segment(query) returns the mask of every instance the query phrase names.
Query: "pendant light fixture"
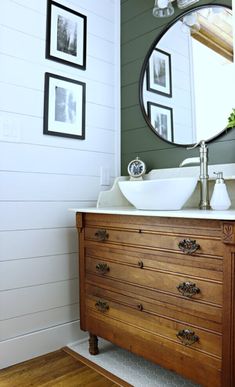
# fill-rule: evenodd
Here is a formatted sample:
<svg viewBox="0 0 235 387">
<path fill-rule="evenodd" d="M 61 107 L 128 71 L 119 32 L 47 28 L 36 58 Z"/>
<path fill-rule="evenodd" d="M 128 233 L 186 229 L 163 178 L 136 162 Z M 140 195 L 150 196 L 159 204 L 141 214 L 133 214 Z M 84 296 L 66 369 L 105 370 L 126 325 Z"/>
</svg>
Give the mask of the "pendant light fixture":
<svg viewBox="0 0 235 387">
<path fill-rule="evenodd" d="M 172 16 L 174 13 L 174 8 L 172 5 L 172 1 L 170 0 L 155 0 L 154 3 L 154 7 L 152 12 L 154 17 L 157 17 L 162 18 Z M 178 8 L 183 9 L 188 7 L 199 1 L 200 0 L 177 0 L 177 4 Z"/>
<path fill-rule="evenodd" d="M 153 16 L 156 17 L 162 18 L 171 16 L 174 12 L 174 9 L 171 3 L 171 0 L 155 0 L 155 2 L 153 10 Z"/>
</svg>

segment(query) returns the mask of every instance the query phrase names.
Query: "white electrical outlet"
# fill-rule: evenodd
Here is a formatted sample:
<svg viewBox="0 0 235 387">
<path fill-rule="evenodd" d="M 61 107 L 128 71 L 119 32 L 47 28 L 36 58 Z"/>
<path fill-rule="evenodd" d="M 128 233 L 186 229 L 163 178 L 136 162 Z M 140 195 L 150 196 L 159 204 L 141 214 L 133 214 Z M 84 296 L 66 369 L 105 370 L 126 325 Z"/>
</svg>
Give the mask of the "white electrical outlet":
<svg viewBox="0 0 235 387">
<path fill-rule="evenodd" d="M 110 169 L 107 167 L 105 167 L 101 166 L 100 169 L 100 186 L 109 186 L 110 184 Z"/>
</svg>

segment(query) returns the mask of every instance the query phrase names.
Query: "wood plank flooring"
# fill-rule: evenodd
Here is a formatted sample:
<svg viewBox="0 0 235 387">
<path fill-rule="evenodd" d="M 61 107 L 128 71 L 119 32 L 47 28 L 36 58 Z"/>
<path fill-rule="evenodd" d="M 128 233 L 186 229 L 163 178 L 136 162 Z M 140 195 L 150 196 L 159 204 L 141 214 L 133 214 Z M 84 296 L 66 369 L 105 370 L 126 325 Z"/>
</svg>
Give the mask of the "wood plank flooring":
<svg viewBox="0 0 235 387">
<path fill-rule="evenodd" d="M 19 364 L 0 370 L 0 387 L 18 387 L 41 386 L 45 387 L 49 386 L 68 387 L 74 387 L 78 386 L 87 387 L 131 387 L 131 385 L 123 381 L 102 368 L 91 362 L 68 348 L 63 348 L 63 349 L 41 356 Z"/>
</svg>

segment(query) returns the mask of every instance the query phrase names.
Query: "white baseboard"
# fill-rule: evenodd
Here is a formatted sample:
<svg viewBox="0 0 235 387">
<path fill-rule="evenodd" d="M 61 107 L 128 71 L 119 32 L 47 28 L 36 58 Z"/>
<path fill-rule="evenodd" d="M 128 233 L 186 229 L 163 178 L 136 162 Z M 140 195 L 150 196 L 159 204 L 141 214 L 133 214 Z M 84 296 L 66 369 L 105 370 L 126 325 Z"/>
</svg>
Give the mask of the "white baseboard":
<svg viewBox="0 0 235 387">
<path fill-rule="evenodd" d="M 85 337 L 78 340 L 74 342 L 68 344 L 67 347 L 68 347 L 72 349 L 73 349 L 73 347 L 77 346 L 77 345 L 85 343 L 83 342 L 88 342 L 89 337 L 88 334 L 89 333 L 84 332 L 82 333 L 86 336 Z"/>
<path fill-rule="evenodd" d="M 14 338 L 1 342 L 0 343 L 0 351 L 1 355 L 0 360 L 0 369 L 7 367 L 56 350 L 75 342 L 84 341 L 85 335 L 87 341 L 87 333 L 80 330 L 80 321 L 76 321 L 60 325 L 50 328 Z"/>
</svg>

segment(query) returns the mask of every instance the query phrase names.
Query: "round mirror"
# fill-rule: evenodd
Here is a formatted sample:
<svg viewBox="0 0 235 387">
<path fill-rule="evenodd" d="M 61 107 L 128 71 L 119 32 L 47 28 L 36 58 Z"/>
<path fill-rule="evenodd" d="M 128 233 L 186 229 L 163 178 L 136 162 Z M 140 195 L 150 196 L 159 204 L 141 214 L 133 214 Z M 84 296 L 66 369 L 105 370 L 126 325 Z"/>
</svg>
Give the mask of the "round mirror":
<svg viewBox="0 0 235 387">
<path fill-rule="evenodd" d="M 193 8 L 190 12 L 182 13 L 179 18 L 168 26 L 161 36 L 154 41 L 145 60 L 141 73 L 140 84 L 140 102 L 143 114 L 147 123 L 157 136 L 168 142 L 185 146 L 195 144 L 201 140 L 210 141 L 225 131 L 229 117 L 235 104 L 234 91 L 235 69 L 233 53 L 232 10 L 228 7 L 213 5 Z"/>
</svg>

